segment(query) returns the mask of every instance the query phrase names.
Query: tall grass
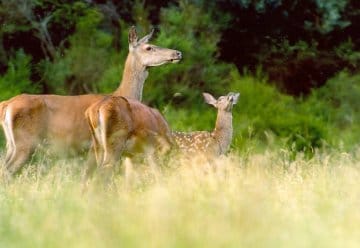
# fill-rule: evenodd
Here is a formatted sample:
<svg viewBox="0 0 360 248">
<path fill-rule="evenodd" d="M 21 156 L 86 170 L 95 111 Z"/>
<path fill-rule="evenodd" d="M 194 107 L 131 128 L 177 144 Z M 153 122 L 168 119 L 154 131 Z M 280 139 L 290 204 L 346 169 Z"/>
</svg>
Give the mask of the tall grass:
<svg viewBox="0 0 360 248">
<path fill-rule="evenodd" d="M 94 178 L 84 192 L 81 177 L 82 163 L 78 161 L 58 161 L 46 166 L 41 161 L 26 167 L 21 174 L 9 182 L 1 181 L 0 194 L 0 247 L 356 247 L 360 242 L 360 170 L 359 153 L 328 153 L 318 154 L 310 160 L 299 159 L 289 160 L 287 151 L 240 156 L 233 154 L 217 159 L 210 164 L 197 157 L 191 160 L 180 159 L 173 161 L 167 166 L 134 165 L 124 173 L 117 175 L 114 180 L 116 187 L 108 188 L 104 187 Z"/>
</svg>

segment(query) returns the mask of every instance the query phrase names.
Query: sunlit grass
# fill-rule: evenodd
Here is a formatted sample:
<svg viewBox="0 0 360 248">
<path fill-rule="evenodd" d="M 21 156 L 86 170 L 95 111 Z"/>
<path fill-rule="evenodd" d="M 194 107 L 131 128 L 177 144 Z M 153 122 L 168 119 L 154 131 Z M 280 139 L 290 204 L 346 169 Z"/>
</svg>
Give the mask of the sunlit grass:
<svg viewBox="0 0 360 248">
<path fill-rule="evenodd" d="M 78 161 L 57 161 L 53 165 L 41 166 L 30 165 L 17 177 L 9 182 L 1 181 L 0 192 L 0 247 L 357 247 L 360 242 L 360 164 L 358 155 L 352 155 L 344 153 L 318 154 L 311 160 L 298 159 L 290 161 L 286 152 L 268 152 L 263 154 L 254 154 L 243 157 L 232 154 L 209 163 L 199 158 L 191 160 L 175 160 L 165 167 L 141 165 L 135 165 L 115 177 L 113 188 L 104 187 L 95 177 L 84 191 L 82 180 L 82 163 Z"/>
</svg>

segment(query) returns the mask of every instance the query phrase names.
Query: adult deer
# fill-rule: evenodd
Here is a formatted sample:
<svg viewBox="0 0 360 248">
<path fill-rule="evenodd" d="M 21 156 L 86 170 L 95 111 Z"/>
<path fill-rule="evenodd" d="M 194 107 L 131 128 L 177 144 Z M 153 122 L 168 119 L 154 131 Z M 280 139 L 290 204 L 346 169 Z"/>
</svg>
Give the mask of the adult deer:
<svg viewBox="0 0 360 248">
<path fill-rule="evenodd" d="M 87 109 L 85 114 L 92 133 L 93 142 L 93 146 L 98 166 L 103 169 L 110 168 L 111 171 L 115 163 L 119 160 L 122 155 L 132 156 L 138 154 L 152 155 L 156 152 L 165 152 L 169 150 L 173 144 L 170 128 L 165 120 L 158 110 L 149 107 L 135 100 L 120 96 L 110 96 L 92 105 Z M 90 176 L 94 169 L 94 164 L 89 164 L 87 176 Z"/>
<path fill-rule="evenodd" d="M 218 156 L 227 152 L 231 144 L 233 132 L 232 121 L 232 111 L 233 105 L 237 103 L 239 95 L 239 93 L 234 93 L 230 92 L 225 96 L 221 96 L 216 100 L 213 96 L 208 93 L 202 93 L 206 103 L 214 106 L 218 111 L 215 128 L 212 132 L 204 131 L 183 132 L 173 131 L 172 135 L 176 144 L 182 153 L 186 155 L 192 155 L 200 153 L 201 154 Z"/>
<path fill-rule="evenodd" d="M 0 119 L 6 138 L 6 146 L 5 165 L 8 171 L 12 174 L 19 170 L 33 152 L 37 144 L 45 140 L 59 151 L 77 153 L 87 149 L 91 142 L 91 135 L 84 114 L 86 109 L 92 104 L 104 98 L 104 95 L 94 94 L 71 96 L 49 95 L 34 95 L 22 94 L 0 103 Z M 159 47 L 148 43 L 154 31 L 139 40 L 135 29 L 133 26 L 129 32 L 129 52 L 125 64 L 122 80 L 120 85 L 113 95 L 126 97 L 141 100 L 144 82 L 148 75 L 147 68 L 151 66 L 158 66 L 167 63 L 171 63 L 178 62 L 181 58 L 181 52 L 175 50 Z"/>
</svg>

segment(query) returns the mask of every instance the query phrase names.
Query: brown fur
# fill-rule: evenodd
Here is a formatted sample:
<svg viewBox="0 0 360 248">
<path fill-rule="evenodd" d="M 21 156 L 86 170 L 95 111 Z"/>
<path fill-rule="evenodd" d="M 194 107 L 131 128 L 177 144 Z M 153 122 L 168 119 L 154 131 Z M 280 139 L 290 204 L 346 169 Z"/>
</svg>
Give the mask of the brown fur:
<svg viewBox="0 0 360 248">
<path fill-rule="evenodd" d="M 97 163 L 103 167 L 112 166 L 119 159 L 121 155 L 132 156 L 141 153 L 154 152 L 154 150 L 169 150 L 173 143 L 170 129 L 166 121 L 158 110 L 149 107 L 135 100 L 122 97 L 111 96 L 90 106 L 85 113 L 89 125 L 91 130 Z"/>
</svg>

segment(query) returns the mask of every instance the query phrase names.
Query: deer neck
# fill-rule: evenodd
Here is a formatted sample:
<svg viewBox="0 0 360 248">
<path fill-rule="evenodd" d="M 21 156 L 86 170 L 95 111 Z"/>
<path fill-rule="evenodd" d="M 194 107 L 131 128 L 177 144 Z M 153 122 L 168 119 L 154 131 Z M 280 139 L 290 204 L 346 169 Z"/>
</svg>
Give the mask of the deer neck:
<svg viewBox="0 0 360 248">
<path fill-rule="evenodd" d="M 220 149 L 220 153 L 222 154 L 226 152 L 229 148 L 232 140 L 233 131 L 232 120 L 232 113 L 230 112 L 225 111 L 221 110 L 218 110 L 218 114 L 217 116 L 215 128 L 213 132 L 212 131 L 213 136 L 217 141 L 219 143 Z"/>
<path fill-rule="evenodd" d="M 121 83 L 117 90 L 112 94 L 114 95 L 127 97 L 141 101 L 144 83 L 148 75 L 148 73 L 145 66 L 141 64 L 135 55 L 129 53 L 129 54 L 126 60 Z"/>
</svg>

